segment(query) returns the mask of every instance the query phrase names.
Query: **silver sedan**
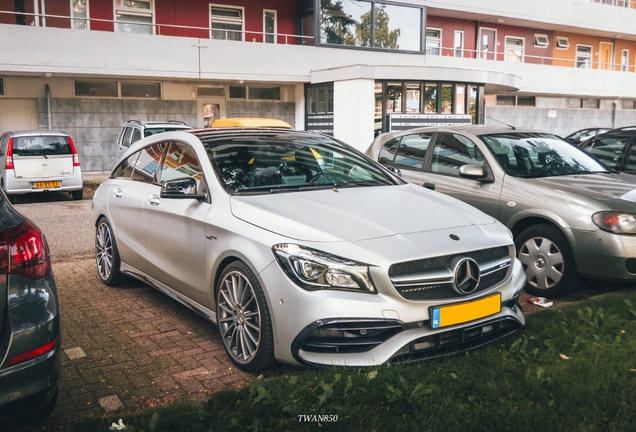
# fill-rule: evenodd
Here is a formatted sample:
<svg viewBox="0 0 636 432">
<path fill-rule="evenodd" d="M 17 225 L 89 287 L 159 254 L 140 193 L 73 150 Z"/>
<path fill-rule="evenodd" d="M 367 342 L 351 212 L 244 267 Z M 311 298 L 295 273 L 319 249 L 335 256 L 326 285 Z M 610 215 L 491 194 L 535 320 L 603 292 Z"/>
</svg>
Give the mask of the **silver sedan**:
<svg viewBox="0 0 636 432">
<path fill-rule="evenodd" d="M 205 131 L 168 133 L 144 139 L 130 147 L 92 201 L 99 278 L 109 286 L 128 276 L 142 280 L 217 324 L 226 352 L 242 370 L 263 370 L 278 361 L 290 364 L 360 366 L 378 365 L 388 360 L 435 356 L 454 351 L 471 349 L 506 336 L 524 325 L 523 313 L 518 306 L 518 296 L 526 281 L 521 264 L 515 257 L 511 233 L 495 219 L 455 199 L 410 185 L 348 146 L 325 136 L 303 132 L 275 130 Z"/>
<path fill-rule="evenodd" d="M 578 276 L 607 280 L 636 281 L 636 177 L 612 171 L 594 158 L 554 135 L 486 126 L 420 128 L 378 136 L 366 153 L 391 169 L 400 169 L 404 177 L 415 184 L 442 192 L 472 205 L 506 224 L 514 234 L 518 257 L 524 267 L 528 280 L 527 291 L 535 295 L 554 297 L 563 295 L 578 285 Z"/>
</svg>

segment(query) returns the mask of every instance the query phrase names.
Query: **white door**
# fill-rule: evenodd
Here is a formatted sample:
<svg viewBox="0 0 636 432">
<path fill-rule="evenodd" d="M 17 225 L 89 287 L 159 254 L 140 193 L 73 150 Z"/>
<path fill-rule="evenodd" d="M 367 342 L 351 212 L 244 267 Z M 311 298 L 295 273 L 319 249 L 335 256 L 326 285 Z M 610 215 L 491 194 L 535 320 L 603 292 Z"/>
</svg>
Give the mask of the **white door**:
<svg viewBox="0 0 636 432">
<path fill-rule="evenodd" d="M 199 128 L 207 128 L 212 127 L 212 125 L 217 118 L 226 118 L 226 102 L 224 97 L 212 97 L 198 100 L 197 121 Z"/>
<path fill-rule="evenodd" d="M 0 135 L 6 131 L 29 130 L 38 129 L 37 99 L 8 99 L 0 98 Z"/>
</svg>

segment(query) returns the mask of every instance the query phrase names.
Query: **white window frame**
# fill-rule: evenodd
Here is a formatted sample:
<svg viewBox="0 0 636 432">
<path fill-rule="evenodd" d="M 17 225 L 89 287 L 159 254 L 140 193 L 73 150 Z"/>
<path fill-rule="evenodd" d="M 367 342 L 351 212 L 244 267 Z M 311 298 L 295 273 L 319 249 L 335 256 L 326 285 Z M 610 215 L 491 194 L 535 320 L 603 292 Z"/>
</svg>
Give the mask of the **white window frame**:
<svg viewBox="0 0 636 432">
<path fill-rule="evenodd" d="M 425 54 L 428 55 L 437 55 L 441 56 L 442 54 L 442 39 L 443 41 L 442 33 L 442 29 L 440 28 L 426 27 L 425 31 L 425 35 L 427 31 L 434 31 L 438 32 L 439 36 L 438 38 L 433 39 L 429 39 L 428 35 L 426 35 L 426 39 Z M 438 41 L 439 45 L 436 49 L 438 49 L 438 54 L 428 53 L 428 46 L 429 40 L 433 40 Z M 435 47 L 431 47 L 434 49 L 436 48 Z"/>
<path fill-rule="evenodd" d="M 582 44 L 578 44 L 576 45 L 575 56 L 575 68 L 579 68 L 578 64 L 579 62 L 579 47 L 585 48 L 589 48 L 589 57 L 585 56 L 587 58 L 589 58 L 589 67 L 579 67 L 581 68 L 588 69 L 592 69 L 593 67 L 593 51 L 594 49 L 592 45 Z"/>
<path fill-rule="evenodd" d="M 534 47 L 539 48 L 547 49 L 549 46 L 549 42 L 548 35 L 544 34 L 540 34 L 536 33 L 538 34 L 534 34 Z M 539 38 L 545 38 L 545 43 L 540 43 Z"/>
<path fill-rule="evenodd" d="M 114 27 L 113 31 L 117 33 L 117 24 L 122 22 L 120 20 L 118 23 L 116 17 L 119 10 L 122 14 L 129 15 L 145 17 L 151 16 L 151 23 L 152 35 L 156 35 L 155 16 L 155 4 L 154 0 L 142 0 L 150 3 L 150 9 L 148 9 L 146 13 L 146 9 L 131 8 L 124 6 L 117 6 L 117 0 L 113 0 L 113 15 Z M 138 25 L 148 25 L 145 23 L 141 23 Z"/>
<path fill-rule="evenodd" d="M 89 3 L 90 5 L 90 0 L 86 0 L 86 14 L 85 19 L 81 19 L 75 18 L 73 16 L 73 0 L 69 0 L 70 4 L 71 25 L 71 29 L 80 30 L 90 30 L 90 10 Z M 75 29 L 73 24 L 75 20 L 83 21 L 87 24 L 85 29 Z"/>
<path fill-rule="evenodd" d="M 556 41 L 555 44 L 555 48 L 559 50 L 568 50 L 570 47 L 569 40 L 567 36 L 555 36 Z"/>
<path fill-rule="evenodd" d="M 459 49 L 460 53 L 459 57 L 457 54 L 458 49 L 455 45 L 453 51 L 453 55 L 456 57 L 463 58 L 464 56 L 464 31 L 460 30 L 455 30 L 454 33 L 454 46 L 456 41 L 457 34 L 461 34 L 461 45 Z"/>
<path fill-rule="evenodd" d="M 621 71 L 626 72 L 630 71 L 629 70 L 629 49 L 623 49 L 621 53 Z M 623 63 L 623 59 L 625 59 L 625 63 Z"/>
<path fill-rule="evenodd" d="M 504 56 L 505 56 L 504 60 L 510 62 L 510 58 L 511 54 L 508 54 L 508 41 L 513 40 L 520 41 L 522 45 L 514 45 L 515 49 L 521 48 L 521 53 L 519 57 L 519 62 L 522 63 L 524 62 L 525 48 L 525 39 L 522 37 L 509 36 L 505 36 L 504 41 Z M 514 57 L 516 59 L 516 53 Z"/>
<path fill-rule="evenodd" d="M 494 51 L 492 52 L 493 60 L 497 61 L 498 49 L 497 43 L 498 41 L 498 29 L 496 28 L 483 27 L 479 27 L 479 33 L 478 31 L 479 38 L 478 43 L 479 49 L 477 54 L 479 59 L 488 59 L 487 57 L 489 53 L 486 53 L 486 57 L 483 57 L 484 53 L 483 48 L 483 35 L 482 30 L 490 31 L 494 31 L 494 37 L 492 41 L 489 41 L 489 46 L 493 43 Z"/>
<path fill-rule="evenodd" d="M 208 13 L 209 11 L 208 25 L 210 29 L 209 34 L 209 38 L 212 39 L 212 17 L 212 9 L 232 9 L 241 11 L 241 37 L 240 41 L 246 41 L 245 24 L 245 7 L 210 3 Z M 215 17 L 216 22 L 223 22 L 233 24 L 237 24 L 238 20 L 230 18 L 224 19 L 219 17 Z M 228 38 L 223 40 L 229 40 Z"/>
<path fill-rule="evenodd" d="M 266 41 L 266 36 L 271 35 L 273 38 L 273 44 L 277 44 L 278 35 L 277 32 L 277 11 L 275 10 L 267 9 L 263 9 L 263 43 L 269 43 L 267 42 Z M 274 32 L 273 34 L 265 32 L 266 13 L 273 13 L 274 15 Z"/>
</svg>

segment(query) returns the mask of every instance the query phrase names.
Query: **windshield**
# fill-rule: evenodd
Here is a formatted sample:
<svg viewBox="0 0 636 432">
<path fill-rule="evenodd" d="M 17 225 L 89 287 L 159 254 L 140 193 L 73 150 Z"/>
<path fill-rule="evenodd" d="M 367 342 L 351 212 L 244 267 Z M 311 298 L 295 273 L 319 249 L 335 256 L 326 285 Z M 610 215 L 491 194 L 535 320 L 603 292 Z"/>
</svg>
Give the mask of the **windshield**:
<svg viewBox="0 0 636 432">
<path fill-rule="evenodd" d="M 501 134 L 481 135 L 480 139 L 487 145 L 497 158 L 499 164 L 508 175 L 519 177 L 542 177 L 579 174 L 600 173 L 610 172 L 602 164 L 579 149 L 553 135 L 537 133 L 507 133 Z"/>
<path fill-rule="evenodd" d="M 207 142 L 206 147 L 220 177 L 229 193 L 271 193 L 284 191 L 317 189 L 337 187 L 392 185 L 397 184 L 385 171 L 360 155 L 331 139 L 302 136 L 284 137 L 266 136 L 264 137 L 243 137 Z"/>
<path fill-rule="evenodd" d="M 18 137 L 14 138 L 12 150 L 14 156 L 26 156 L 71 155 L 72 151 L 68 137 L 64 136 L 29 136 L 25 137 Z"/>
<path fill-rule="evenodd" d="M 188 127 L 157 127 L 149 128 L 147 127 L 144 131 L 144 137 L 147 137 L 161 133 L 185 130 L 191 129 Z"/>
</svg>

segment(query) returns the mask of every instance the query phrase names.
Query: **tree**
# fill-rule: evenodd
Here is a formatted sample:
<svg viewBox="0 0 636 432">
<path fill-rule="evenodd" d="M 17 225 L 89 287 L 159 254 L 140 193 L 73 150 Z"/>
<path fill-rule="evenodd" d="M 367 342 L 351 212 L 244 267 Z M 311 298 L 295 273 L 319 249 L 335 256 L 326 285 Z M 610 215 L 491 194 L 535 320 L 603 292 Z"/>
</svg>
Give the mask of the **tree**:
<svg viewBox="0 0 636 432">
<path fill-rule="evenodd" d="M 384 5 L 376 4 L 375 35 L 375 47 L 391 49 L 399 49 L 398 38 L 402 32 L 399 28 L 389 32 L 389 18 Z M 369 23 L 370 25 L 370 13 L 368 13 L 369 17 Z M 371 31 L 369 24 L 369 33 Z M 363 15 L 363 23 L 365 19 Z"/>
<path fill-rule="evenodd" d="M 334 3 L 330 0 L 321 0 L 321 38 L 323 43 L 346 45 L 346 41 L 352 37 L 352 31 L 348 28 L 356 26 L 356 21 L 348 14 L 344 12 L 343 8 L 342 1 L 338 0 Z"/>
</svg>

